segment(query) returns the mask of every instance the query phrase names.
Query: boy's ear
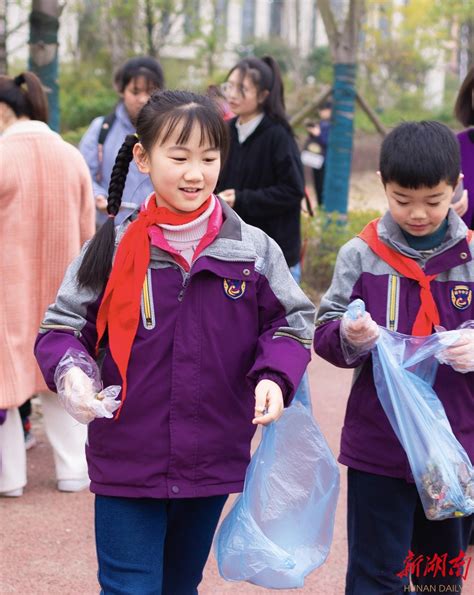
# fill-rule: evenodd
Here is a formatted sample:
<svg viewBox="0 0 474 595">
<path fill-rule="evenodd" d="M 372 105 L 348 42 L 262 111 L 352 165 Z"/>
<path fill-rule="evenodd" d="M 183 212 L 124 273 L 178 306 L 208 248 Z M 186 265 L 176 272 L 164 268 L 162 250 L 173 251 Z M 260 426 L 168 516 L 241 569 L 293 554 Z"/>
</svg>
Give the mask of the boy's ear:
<svg viewBox="0 0 474 595">
<path fill-rule="evenodd" d="M 136 143 L 133 148 L 133 157 L 138 169 L 142 173 L 146 174 L 150 173 L 150 167 L 148 155 L 141 143 Z"/>
</svg>

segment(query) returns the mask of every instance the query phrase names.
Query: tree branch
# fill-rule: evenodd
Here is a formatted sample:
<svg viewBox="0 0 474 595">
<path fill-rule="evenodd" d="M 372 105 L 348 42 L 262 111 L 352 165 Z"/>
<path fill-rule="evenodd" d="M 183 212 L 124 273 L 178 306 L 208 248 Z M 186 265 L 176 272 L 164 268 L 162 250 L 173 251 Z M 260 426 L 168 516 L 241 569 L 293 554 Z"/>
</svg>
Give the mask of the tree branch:
<svg viewBox="0 0 474 595">
<path fill-rule="evenodd" d="M 330 45 L 332 53 L 335 53 L 337 47 L 340 34 L 339 30 L 338 30 L 336 21 L 332 12 L 330 5 L 329 0 L 318 0 L 318 7 L 323 21 Z"/>
</svg>

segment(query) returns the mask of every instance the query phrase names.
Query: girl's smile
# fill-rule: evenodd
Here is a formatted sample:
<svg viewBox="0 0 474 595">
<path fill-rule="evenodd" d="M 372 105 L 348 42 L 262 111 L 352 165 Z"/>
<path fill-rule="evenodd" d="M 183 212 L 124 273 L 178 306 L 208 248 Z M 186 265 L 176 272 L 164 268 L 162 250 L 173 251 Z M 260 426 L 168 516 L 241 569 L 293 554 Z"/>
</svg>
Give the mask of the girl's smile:
<svg viewBox="0 0 474 595">
<path fill-rule="evenodd" d="M 176 129 L 164 143 L 156 142 L 148 155 L 139 142 L 134 148 L 134 156 L 140 171 L 149 174 L 155 191 L 157 204 L 166 207 L 174 212 L 191 212 L 199 208 L 214 190 L 217 183 L 221 162 L 219 149 L 211 146 L 209 141 L 204 135 L 204 141 L 199 125 L 194 125 L 187 141 L 183 144 L 177 144 L 181 133 L 181 126 L 178 125 Z"/>
</svg>

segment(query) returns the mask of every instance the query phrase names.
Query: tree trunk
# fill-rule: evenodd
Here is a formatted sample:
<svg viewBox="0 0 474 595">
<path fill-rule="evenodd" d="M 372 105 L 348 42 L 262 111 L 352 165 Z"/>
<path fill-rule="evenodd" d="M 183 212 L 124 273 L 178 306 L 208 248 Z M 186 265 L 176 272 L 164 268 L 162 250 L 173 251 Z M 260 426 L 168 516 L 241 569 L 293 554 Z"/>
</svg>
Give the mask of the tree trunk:
<svg viewBox="0 0 474 595">
<path fill-rule="evenodd" d="M 54 131 L 59 131 L 59 122 L 60 118 L 59 105 L 58 62 L 58 40 L 59 18 L 61 11 L 58 0 L 33 0 L 30 16 L 30 54 L 29 67 L 40 79 L 47 93 L 49 109 L 49 125 Z"/>
<path fill-rule="evenodd" d="M 154 12 L 154 8 L 152 4 L 151 0 L 146 0 L 145 7 L 146 22 L 147 40 L 147 51 L 148 55 L 157 58 L 157 50 L 154 41 L 154 31 L 155 27 Z"/>
<path fill-rule="evenodd" d="M 328 0 L 319 0 L 318 4 L 329 40 L 333 62 L 334 74 L 333 105 L 328 147 L 326 156 L 323 193 L 323 205 L 327 211 L 336 211 L 342 214 L 347 214 L 353 140 L 353 127 L 356 92 L 355 86 L 357 65 L 357 54 L 359 35 L 364 6 L 364 0 L 350 0 L 349 12 L 345 21 L 343 31 L 339 30 Z"/>
<path fill-rule="evenodd" d="M 6 47 L 7 33 L 7 0 L 0 0 L 0 75 L 7 74 L 8 70 L 7 51 Z"/>
<path fill-rule="evenodd" d="M 347 214 L 353 142 L 353 125 L 356 93 L 355 86 L 357 64 L 345 64 L 335 63 L 334 69 L 333 106 L 327 153 L 326 153 L 323 193 L 323 204 L 326 211 L 336 211 L 343 214 Z"/>
</svg>

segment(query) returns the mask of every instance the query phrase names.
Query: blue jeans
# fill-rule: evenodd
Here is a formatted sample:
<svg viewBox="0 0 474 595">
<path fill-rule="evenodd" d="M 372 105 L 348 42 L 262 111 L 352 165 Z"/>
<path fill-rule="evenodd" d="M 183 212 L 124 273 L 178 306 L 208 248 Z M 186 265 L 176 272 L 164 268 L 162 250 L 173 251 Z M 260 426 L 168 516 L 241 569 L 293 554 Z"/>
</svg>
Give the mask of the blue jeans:
<svg viewBox="0 0 474 595">
<path fill-rule="evenodd" d="M 197 588 L 202 579 L 202 573 L 208 557 L 214 533 L 223 507 L 228 495 L 203 498 L 177 499 L 126 498 L 118 497 L 96 496 L 95 505 L 95 525 L 97 554 L 99 567 L 98 577 L 102 595 L 197 595 Z"/>
<path fill-rule="evenodd" d="M 309 381 L 307 372 L 305 372 L 299 385 L 295 393 L 294 398 L 298 398 L 302 402 L 308 405 L 312 409 L 311 402 L 311 398 L 310 394 Z M 299 262 L 291 267 L 290 266 L 290 271 L 293 277 L 298 284 L 300 284 L 301 278 L 301 266 Z"/>
</svg>

